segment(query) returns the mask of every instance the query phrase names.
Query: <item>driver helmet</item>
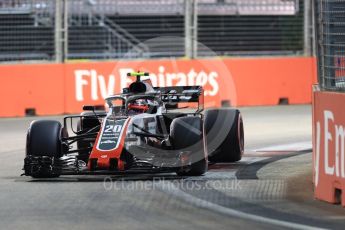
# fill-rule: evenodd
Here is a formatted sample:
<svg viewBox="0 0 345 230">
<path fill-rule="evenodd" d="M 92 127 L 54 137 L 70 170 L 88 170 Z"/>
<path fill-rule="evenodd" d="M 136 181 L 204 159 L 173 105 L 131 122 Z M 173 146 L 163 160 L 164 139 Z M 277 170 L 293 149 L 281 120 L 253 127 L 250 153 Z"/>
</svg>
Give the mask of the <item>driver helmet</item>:
<svg viewBox="0 0 345 230">
<path fill-rule="evenodd" d="M 149 104 L 148 100 L 142 99 L 138 99 L 134 101 L 130 103 L 129 103 L 128 107 L 128 111 L 131 113 L 144 113 L 148 111 L 149 109 Z"/>
</svg>

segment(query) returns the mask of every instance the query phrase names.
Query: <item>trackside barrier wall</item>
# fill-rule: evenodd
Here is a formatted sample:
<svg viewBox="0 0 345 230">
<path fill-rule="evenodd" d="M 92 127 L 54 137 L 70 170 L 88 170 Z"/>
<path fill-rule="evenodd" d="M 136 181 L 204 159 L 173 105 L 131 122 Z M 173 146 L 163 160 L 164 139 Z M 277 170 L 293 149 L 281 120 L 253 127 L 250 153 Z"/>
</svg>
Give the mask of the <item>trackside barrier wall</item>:
<svg viewBox="0 0 345 230">
<path fill-rule="evenodd" d="M 158 86 L 181 85 L 202 85 L 205 89 L 205 107 L 221 106 L 222 101 L 230 101 L 232 106 L 278 105 L 279 101 L 287 99 L 290 104 L 298 104 L 311 103 L 311 86 L 316 80 L 315 59 L 307 57 L 286 57 L 278 58 L 203 59 L 191 60 L 161 60 L 94 62 L 55 64 L 34 64 L 4 65 L 0 66 L 0 80 L 1 84 L 0 97 L 0 117 L 25 116 L 25 110 L 34 109 L 37 115 L 49 115 L 81 112 L 82 105 L 88 104 L 97 105 L 104 105 L 103 97 L 120 92 L 121 88 L 128 86 L 133 79 L 129 79 L 126 75 L 127 72 L 140 70 L 150 72 L 153 84 Z"/>
<path fill-rule="evenodd" d="M 342 206 L 345 206 L 345 129 L 345 94 L 341 93 L 320 91 L 315 91 L 313 95 L 313 139 L 313 154 L 315 197 L 322 200 L 332 203 L 337 203 L 341 200 Z"/>
<path fill-rule="evenodd" d="M 317 57 L 317 65 L 318 85 L 314 85 L 313 100 L 313 144 L 314 192 L 314 196 L 318 199 L 332 203 L 340 203 L 345 207 L 345 108 L 345 48 L 344 44 L 345 38 L 345 0 L 317 0 L 313 2 L 314 15 L 315 45 Z"/>
</svg>

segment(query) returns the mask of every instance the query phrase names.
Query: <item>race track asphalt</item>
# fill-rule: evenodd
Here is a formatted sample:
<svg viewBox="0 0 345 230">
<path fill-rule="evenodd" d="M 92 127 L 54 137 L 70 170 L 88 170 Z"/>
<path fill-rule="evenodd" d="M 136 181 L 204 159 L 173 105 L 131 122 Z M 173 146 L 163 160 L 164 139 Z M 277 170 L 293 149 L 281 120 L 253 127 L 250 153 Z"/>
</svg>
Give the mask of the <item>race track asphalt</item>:
<svg viewBox="0 0 345 230">
<path fill-rule="evenodd" d="M 244 120 L 246 141 L 246 154 L 242 161 L 236 163 L 212 165 L 204 177 L 182 178 L 172 174 L 115 176 L 65 176 L 55 179 L 32 179 L 28 177 L 21 177 L 25 147 L 26 130 L 32 120 L 46 118 L 42 117 L 12 118 L 0 119 L 0 229 L 117 229 L 278 229 L 304 229 L 316 227 L 342 229 L 345 222 L 345 212 L 341 207 L 314 200 L 312 196 L 311 169 L 311 108 L 308 104 L 300 106 L 288 106 L 241 108 Z M 61 117 L 48 117 L 48 119 L 61 119 Z"/>
</svg>

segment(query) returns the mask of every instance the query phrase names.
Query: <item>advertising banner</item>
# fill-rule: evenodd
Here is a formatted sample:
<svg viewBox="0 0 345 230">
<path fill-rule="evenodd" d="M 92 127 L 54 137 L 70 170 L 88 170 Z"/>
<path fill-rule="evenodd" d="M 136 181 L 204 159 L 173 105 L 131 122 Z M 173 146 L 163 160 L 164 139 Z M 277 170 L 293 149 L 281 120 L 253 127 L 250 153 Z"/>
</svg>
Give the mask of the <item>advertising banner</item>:
<svg viewBox="0 0 345 230">
<path fill-rule="evenodd" d="M 103 105 L 105 96 L 120 93 L 122 88 L 127 87 L 134 79 L 127 77 L 127 72 L 138 71 L 145 71 L 150 73 L 150 80 L 154 86 L 164 86 L 199 85 L 204 87 L 205 97 L 205 107 L 218 107 L 222 105 L 241 106 L 276 105 L 282 101 L 295 104 L 311 103 L 311 86 L 315 81 L 315 58 L 288 58 L 243 58 L 223 59 L 217 58 L 213 59 L 179 60 L 172 59 L 158 60 L 91 62 L 56 64 L 28 64 L 0 66 L 0 79 L 2 87 L 0 94 L 0 117 L 17 116 L 23 116 L 30 110 L 34 110 L 37 115 L 45 115 L 69 113 L 80 113 L 83 105 Z"/>
<path fill-rule="evenodd" d="M 345 187 L 345 109 L 345 94 L 340 93 L 315 91 L 314 93 L 313 106 L 313 146 L 313 157 L 314 175 L 315 197 L 322 200 L 332 203 L 338 203 L 341 194 L 342 205 L 345 206 L 345 193 L 341 192 Z"/>
</svg>

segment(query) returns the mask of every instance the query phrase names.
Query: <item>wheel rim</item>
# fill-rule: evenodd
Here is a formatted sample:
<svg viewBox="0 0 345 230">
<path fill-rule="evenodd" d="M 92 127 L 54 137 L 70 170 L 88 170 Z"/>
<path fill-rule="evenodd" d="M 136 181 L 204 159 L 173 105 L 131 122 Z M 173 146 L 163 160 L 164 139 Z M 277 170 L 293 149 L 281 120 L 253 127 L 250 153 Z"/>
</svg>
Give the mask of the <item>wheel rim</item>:
<svg viewBox="0 0 345 230">
<path fill-rule="evenodd" d="M 239 144 L 241 155 L 243 155 L 244 149 L 244 131 L 243 122 L 241 114 L 239 114 L 238 125 L 238 138 Z"/>
</svg>

